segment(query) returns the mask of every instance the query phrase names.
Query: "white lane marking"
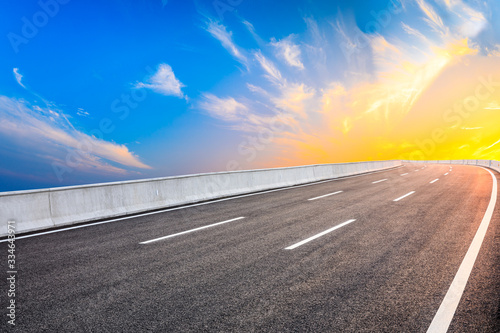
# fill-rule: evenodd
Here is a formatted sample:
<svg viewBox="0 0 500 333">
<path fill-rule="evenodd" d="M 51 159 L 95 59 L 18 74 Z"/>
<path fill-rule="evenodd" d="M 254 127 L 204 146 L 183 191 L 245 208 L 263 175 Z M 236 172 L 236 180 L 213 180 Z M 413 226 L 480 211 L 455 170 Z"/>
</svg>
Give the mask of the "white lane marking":
<svg viewBox="0 0 500 333">
<path fill-rule="evenodd" d="M 416 170 L 414 170 L 414 172 L 418 172 L 420 170 L 418 169 Z"/>
<path fill-rule="evenodd" d="M 408 173 L 405 173 L 403 174 L 400 175 L 403 176 L 410 174 Z"/>
<path fill-rule="evenodd" d="M 304 240 L 294 244 L 284 249 L 287 250 L 291 250 L 322 236 L 333 231 L 353 222 L 357 220 L 351 219 L 336 226 L 317 234 Z"/>
<path fill-rule="evenodd" d="M 436 179 L 430 182 L 430 184 L 432 184 L 438 181 L 439 179 L 440 178 Z"/>
<path fill-rule="evenodd" d="M 374 184 L 386 181 L 389 179 L 383 179 L 381 180 L 372 182 L 372 184 Z"/>
<path fill-rule="evenodd" d="M 489 204 L 481 223 L 465 256 L 440 306 L 427 331 L 429 333 L 445 333 L 448 329 L 463 293 L 478 254 L 485 236 L 492 217 L 497 199 L 497 180 L 493 173 L 487 169 L 483 168 L 492 175 L 493 183 L 492 192 Z"/>
<path fill-rule="evenodd" d="M 444 175 L 446 176 L 450 173 L 446 173 Z"/>
<path fill-rule="evenodd" d="M 189 233 L 209 228 L 227 223 L 243 219 L 246 217 L 239 217 L 237 218 L 236 218 L 220 222 L 204 226 L 189 230 L 177 233 L 146 241 L 138 243 L 141 244 L 147 244 L 158 241 L 170 238 Z"/>
<path fill-rule="evenodd" d="M 332 179 L 311 183 L 291 186 L 254 193 L 240 195 L 227 198 L 213 200 L 201 203 L 184 205 L 179 207 L 171 208 L 129 216 L 106 220 L 104 221 L 86 224 L 54 230 L 16 237 L 16 240 L 44 235 L 82 228 L 103 224 L 146 216 L 172 211 L 194 207 L 230 200 L 275 192 L 280 191 L 293 189 L 325 183 L 364 176 L 377 173 L 390 171 L 404 167 L 404 164 L 393 168 L 375 171 L 356 175 L 348 176 Z M 0 243 L 7 242 L 9 239 L 1 239 Z"/>
<path fill-rule="evenodd" d="M 415 191 L 412 191 L 398 198 L 393 200 L 395 202 L 399 201 L 415 193 Z"/>
<path fill-rule="evenodd" d="M 342 191 L 339 191 L 331 193 L 316 197 L 308 199 L 308 201 L 310 201 L 326 197 L 337 194 L 344 192 Z"/>
</svg>

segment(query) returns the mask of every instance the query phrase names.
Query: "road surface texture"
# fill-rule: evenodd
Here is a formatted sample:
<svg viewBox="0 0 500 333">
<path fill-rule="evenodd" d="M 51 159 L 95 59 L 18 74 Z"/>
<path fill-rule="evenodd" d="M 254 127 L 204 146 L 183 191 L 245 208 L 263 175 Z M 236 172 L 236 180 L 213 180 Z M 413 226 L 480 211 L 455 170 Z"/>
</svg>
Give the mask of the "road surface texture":
<svg viewBox="0 0 500 333">
<path fill-rule="evenodd" d="M 489 206 L 495 181 L 486 169 L 474 166 L 463 166 L 408 164 L 391 170 L 224 200 L 75 229 L 16 239 L 17 276 L 15 328 L 7 323 L 7 279 L 0 280 L 3 322 L 0 331 L 38 332 L 289 332 L 427 332 L 457 273 Z M 500 266 L 500 205 L 497 204 L 464 291 L 449 327 L 449 332 L 499 332 Z M 0 248 L 7 262 L 7 242 L 1 242 Z"/>
</svg>

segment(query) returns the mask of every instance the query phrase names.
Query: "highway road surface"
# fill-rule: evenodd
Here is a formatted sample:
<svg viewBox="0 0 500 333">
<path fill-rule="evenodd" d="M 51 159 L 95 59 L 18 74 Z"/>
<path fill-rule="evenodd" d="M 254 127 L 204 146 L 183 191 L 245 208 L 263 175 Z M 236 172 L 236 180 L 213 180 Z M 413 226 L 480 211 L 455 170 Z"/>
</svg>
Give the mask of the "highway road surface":
<svg viewBox="0 0 500 333">
<path fill-rule="evenodd" d="M 7 264 L 0 283 L 3 314 L 2 331 L 37 332 L 424 332 L 500 332 L 499 304 L 500 294 L 500 204 L 495 206 L 498 174 L 477 166 L 463 166 L 407 164 L 402 167 L 380 172 L 232 198 L 74 228 L 44 234 L 18 235 L 16 241 L 15 328 L 8 324 Z M 7 244 L 4 240 L 0 245 L 2 255 L 7 263 Z"/>
</svg>

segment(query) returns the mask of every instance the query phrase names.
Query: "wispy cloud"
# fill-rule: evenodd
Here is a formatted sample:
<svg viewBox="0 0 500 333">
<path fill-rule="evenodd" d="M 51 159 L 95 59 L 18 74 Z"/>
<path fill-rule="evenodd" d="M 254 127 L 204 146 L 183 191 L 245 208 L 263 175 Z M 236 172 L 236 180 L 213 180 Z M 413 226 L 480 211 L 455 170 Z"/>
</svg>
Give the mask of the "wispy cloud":
<svg viewBox="0 0 500 333">
<path fill-rule="evenodd" d="M 500 110 L 500 105 L 497 101 L 493 101 L 489 103 L 488 104 L 484 109 L 489 110 Z"/>
<path fill-rule="evenodd" d="M 26 88 L 24 84 L 22 82 L 23 75 L 20 74 L 18 68 L 13 68 L 13 73 L 16 80 L 21 87 Z"/>
<path fill-rule="evenodd" d="M 203 94 L 203 99 L 199 105 L 200 108 L 206 111 L 210 115 L 215 118 L 222 120 L 231 122 L 240 121 L 248 115 L 248 108 L 243 104 L 237 101 L 233 97 L 224 98 L 220 98 L 214 95 L 209 93 Z"/>
<path fill-rule="evenodd" d="M 167 96 L 175 96 L 181 98 L 185 97 L 181 89 L 186 86 L 180 82 L 176 77 L 170 65 L 163 63 L 158 66 L 157 72 L 153 75 L 145 82 L 139 82 L 135 84 L 135 88 L 146 88 Z"/>
<path fill-rule="evenodd" d="M 424 21 L 428 23 L 428 26 L 436 32 L 441 39 L 444 42 L 452 36 L 455 38 L 464 37 L 470 38 L 475 37 L 482 31 L 485 29 L 488 23 L 484 15 L 461 0 L 444 0 L 436 3 L 440 11 L 447 14 L 439 15 L 437 10 L 425 0 L 416 0 L 419 7 L 425 15 Z M 449 29 L 451 25 L 454 29 Z M 442 23 L 446 20 L 447 24 Z"/>
<path fill-rule="evenodd" d="M 0 134 L 19 143 L 19 148 L 31 146 L 31 150 L 39 150 L 39 156 L 49 162 L 59 162 L 64 165 L 71 164 L 76 164 L 75 168 L 85 171 L 113 173 L 129 173 L 125 169 L 109 164 L 113 162 L 128 167 L 143 169 L 151 169 L 151 167 L 141 162 L 137 156 L 128 150 L 126 146 L 107 141 L 84 133 L 78 130 L 68 121 L 68 117 L 60 110 L 33 105 L 23 100 L 0 96 L 0 113 L 2 120 L 0 124 Z M 74 151 L 76 155 L 68 162 L 67 157 L 70 151 Z M 74 162 L 77 155 L 78 162 Z"/>
<path fill-rule="evenodd" d="M 253 24 L 246 20 L 242 20 L 243 25 L 245 26 L 256 42 L 260 45 L 266 44 L 265 43 L 262 38 L 258 35 L 255 28 Z"/>
<path fill-rule="evenodd" d="M 270 105 L 266 105 L 260 102 L 251 101 L 246 99 L 242 100 L 237 100 L 232 97 L 219 97 L 209 93 L 204 93 L 198 107 L 206 112 L 211 116 L 215 118 L 226 122 L 230 124 L 230 128 L 240 131 L 250 133 L 258 133 L 265 129 L 269 130 L 279 123 L 279 126 L 291 130 L 296 123 L 295 116 L 287 111 L 285 105 L 282 111 Z"/>
<path fill-rule="evenodd" d="M 485 17 L 482 13 L 475 10 L 461 0 L 445 0 L 445 4 L 448 11 L 455 16 L 453 23 L 458 25 L 458 32 L 462 35 L 468 37 L 475 37 L 486 27 L 488 22 Z"/>
<path fill-rule="evenodd" d="M 271 101 L 277 109 L 281 110 L 289 114 L 303 118 L 307 118 L 310 111 L 315 110 L 312 108 L 308 108 L 308 103 L 315 95 L 315 90 L 309 87 L 303 83 L 295 83 L 291 84 L 287 84 L 280 89 L 279 95 L 271 98 Z"/>
<path fill-rule="evenodd" d="M 223 25 L 217 21 L 209 19 L 206 24 L 205 30 L 211 34 L 214 38 L 218 40 L 221 44 L 234 58 L 248 69 L 248 60 L 241 49 L 237 46 L 233 40 L 232 32 L 227 30 L 226 26 Z"/>
<path fill-rule="evenodd" d="M 424 19 L 429 25 L 432 29 L 442 37 L 446 37 L 449 33 L 449 29 L 445 26 L 442 19 L 436 12 L 432 6 L 424 0 L 416 0 L 417 3 L 421 10 L 426 16 Z"/>
<path fill-rule="evenodd" d="M 263 55 L 261 51 L 259 51 L 254 53 L 255 58 L 259 63 L 264 71 L 268 74 L 264 75 L 272 82 L 278 84 L 282 84 L 283 82 L 283 78 L 280 71 L 278 70 L 274 64 Z"/>
<path fill-rule="evenodd" d="M 494 143 L 484 148 L 484 150 L 490 149 L 491 148 L 495 146 L 500 143 L 500 140 L 499 140 Z"/>
<path fill-rule="evenodd" d="M 88 117 L 90 114 L 82 108 L 78 108 L 77 113 L 78 116 L 84 117 Z"/>
<path fill-rule="evenodd" d="M 410 35 L 414 36 L 418 38 L 423 41 L 427 41 L 427 38 L 419 31 L 418 30 L 411 27 L 403 22 L 401 22 L 401 25 L 404 31 Z"/>
<path fill-rule="evenodd" d="M 277 52 L 277 56 L 284 60 L 290 66 L 295 67 L 300 69 L 304 69 L 304 66 L 301 60 L 301 51 L 298 45 L 293 43 L 293 35 L 288 36 L 288 37 L 278 41 L 276 39 L 272 39 L 271 45 L 275 47 Z"/>
<path fill-rule="evenodd" d="M 485 128 L 483 127 L 463 127 L 460 129 L 465 130 L 477 130 Z"/>
</svg>

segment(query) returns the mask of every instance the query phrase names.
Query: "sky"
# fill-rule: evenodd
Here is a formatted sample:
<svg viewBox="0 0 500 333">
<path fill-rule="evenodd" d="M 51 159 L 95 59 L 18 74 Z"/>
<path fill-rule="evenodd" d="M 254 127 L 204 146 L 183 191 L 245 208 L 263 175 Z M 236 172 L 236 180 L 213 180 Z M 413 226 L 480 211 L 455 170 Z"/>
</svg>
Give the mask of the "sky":
<svg viewBox="0 0 500 333">
<path fill-rule="evenodd" d="M 500 4 L 493 0 L 333 0 L 325 1 L 303 0 L 272 1 L 256 0 L 68 0 L 12 1 L 0 0 L 4 3 L 0 21 L 0 125 L 0 192 L 202 173 L 328 163 L 398 159 L 426 160 L 447 159 L 500 159 Z"/>
</svg>

